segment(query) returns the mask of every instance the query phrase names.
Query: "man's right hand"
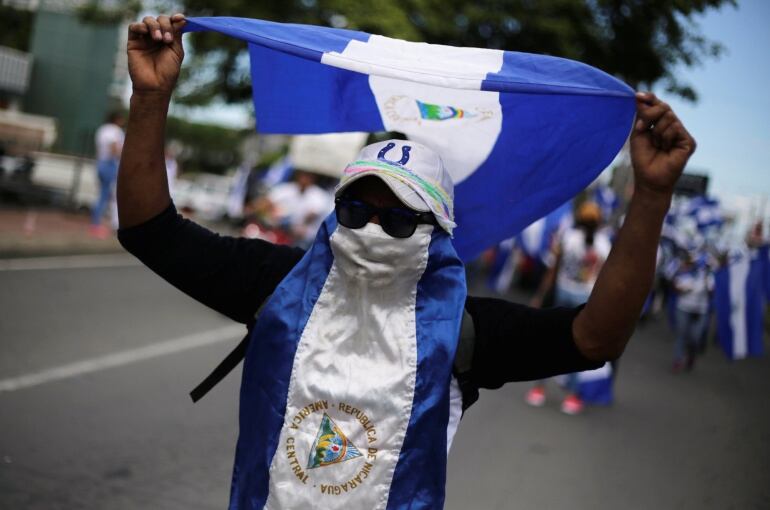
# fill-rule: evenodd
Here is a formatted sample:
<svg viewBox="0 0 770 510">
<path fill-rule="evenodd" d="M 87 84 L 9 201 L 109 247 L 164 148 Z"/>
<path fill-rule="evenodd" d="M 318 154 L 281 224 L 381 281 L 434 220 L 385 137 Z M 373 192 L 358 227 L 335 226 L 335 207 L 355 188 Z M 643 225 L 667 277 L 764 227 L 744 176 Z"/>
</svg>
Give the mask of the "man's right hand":
<svg viewBox="0 0 770 510">
<path fill-rule="evenodd" d="M 130 24 L 129 29 L 127 47 L 129 76 L 131 77 L 134 93 L 142 94 L 146 93 L 170 96 L 175 86 L 183 59 L 184 53 L 182 42 L 182 29 L 185 23 L 184 14 L 176 14 L 170 17 L 163 15 L 156 17 L 147 16 L 141 22 Z"/>
</svg>

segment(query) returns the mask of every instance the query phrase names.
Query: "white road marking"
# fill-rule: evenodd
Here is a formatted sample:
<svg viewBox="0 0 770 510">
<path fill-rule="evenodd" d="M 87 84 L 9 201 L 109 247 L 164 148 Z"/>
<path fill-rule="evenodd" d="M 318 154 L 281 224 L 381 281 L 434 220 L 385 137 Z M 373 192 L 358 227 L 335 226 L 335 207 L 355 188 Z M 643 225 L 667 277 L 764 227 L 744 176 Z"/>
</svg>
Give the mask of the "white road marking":
<svg viewBox="0 0 770 510">
<path fill-rule="evenodd" d="M 59 380 L 71 378 L 85 374 L 125 365 L 174 353 L 236 339 L 242 337 L 245 331 L 243 325 L 231 325 L 220 328 L 164 341 L 155 342 L 151 345 L 135 349 L 123 351 L 95 358 L 87 359 L 66 365 L 7 379 L 0 380 L 0 393 L 14 391 Z"/>
<path fill-rule="evenodd" d="M 64 256 L 54 256 L 8 259 L 0 259 L 0 271 L 52 270 L 63 269 L 79 269 L 125 267 L 137 266 L 142 263 L 131 255 L 126 253 L 119 253 L 117 254 L 99 254 Z"/>
</svg>

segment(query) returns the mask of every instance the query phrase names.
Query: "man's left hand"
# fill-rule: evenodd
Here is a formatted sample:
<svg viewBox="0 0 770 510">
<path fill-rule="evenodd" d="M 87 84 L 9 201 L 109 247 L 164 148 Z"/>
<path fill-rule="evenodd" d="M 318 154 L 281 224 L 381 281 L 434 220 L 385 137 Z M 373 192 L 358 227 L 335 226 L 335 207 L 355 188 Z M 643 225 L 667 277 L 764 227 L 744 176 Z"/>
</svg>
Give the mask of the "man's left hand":
<svg viewBox="0 0 770 510">
<path fill-rule="evenodd" d="M 653 192 L 667 194 L 671 193 L 689 158 L 695 150 L 696 142 L 686 129 L 667 103 L 662 102 L 653 93 L 636 93 L 637 109 L 637 118 L 630 140 L 631 159 L 637 186 Z"/>
</svg>

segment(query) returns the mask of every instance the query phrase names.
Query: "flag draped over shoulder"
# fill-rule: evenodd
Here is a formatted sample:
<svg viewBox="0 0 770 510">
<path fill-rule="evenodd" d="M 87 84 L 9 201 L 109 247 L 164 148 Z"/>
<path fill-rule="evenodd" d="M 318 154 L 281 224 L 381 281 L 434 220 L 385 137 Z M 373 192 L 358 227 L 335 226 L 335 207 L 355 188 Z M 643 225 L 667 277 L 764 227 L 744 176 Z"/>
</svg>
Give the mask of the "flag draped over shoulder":
<svg viewBox="0 0 770 510">
<path fill-rule="evenodd" d="M 356 31 L 237 18 L 187 18 L 186 31 L 213 30 L 248 42 L 253 93 L 258 130 L 264 133 L 303 134 L 358 131 L 396 131 L 439 152 L 455 184 L 456 249 L 462 258 L 469 260 L 485 248 L 511 236 L 560 205 L 587 186 L 612 161 L 629 134 L 635 113 L 634 93 L 627 85 L 595 68 L 562 58 L 490 49 L 464 48 L 409 42 Z"/>
</svg>

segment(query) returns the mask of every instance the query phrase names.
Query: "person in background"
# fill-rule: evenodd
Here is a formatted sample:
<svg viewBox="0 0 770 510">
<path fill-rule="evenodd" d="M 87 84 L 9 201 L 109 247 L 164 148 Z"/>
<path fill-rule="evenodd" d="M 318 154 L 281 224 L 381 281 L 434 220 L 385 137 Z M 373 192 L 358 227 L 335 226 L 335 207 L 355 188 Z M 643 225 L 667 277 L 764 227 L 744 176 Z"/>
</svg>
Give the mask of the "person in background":
<svg viewBox="0 0 770 510">
<path fill-rule="evenodd" d="M 757 220 L 752 226 L 746 236 L 746 244 L 749 249 L 755 249 L 760 247 L 766 243 L 766 241 L 763 234 L 764 230 L 762 220 Z"/>
<path fill-rule="evenodd" d="M 598 204 L 592 201 L 586 201 L 581 204 L 576 213 L 574 226 L 566 230 L 555 240 L 551 258 L 553 262 L 545 274 L 538 289 L 530 304 L 535 307 L 541 307 L 545 296 L 555 287 L 555 306 L 577 307 L 587 302 L 601 269 L 611 250 L 611 240 L 606 230 L 600 229 L 602 218 L 602 211 Z M 578 394 L 578 378 L 576 373 L 567 374 L 566 386 L 568 393 L 561 405 L 561 410 L 567 414 L 579 414 L 585 406 Z M 546 400 L 545 381 L 539 380 L 527 393 L 525 402 L 537 407 L 544 405 Z"/>
<path fill-rule="evenodd" d="M 107 118 L 105 123 L 97 129 L 95 136 L 96 158 L 96 166 L 99 185 L 99 194 L 92 210 L 90 233 L 95 237 L 103 239 L 109 236 L 109 229 L 102 224 L 104 213 L 111 201 L 114 203 L 115 187 L 117 180 L 118 168 L 124 140 L 124 133 L 123 129 L 124 121 L 123 115 L 118 112 L 113 112 Z M 117 228 L 116 205 L 113 211 L 114 218 L 112 220 L 113 227 Z"/>
<path fill-rule="evenodd" d="M 703 256 L 692 250 L 687 250 L 672 279 L 672 284 L 676 297 L 674 324 L 676 334 L 674 360 L 672 370 L 676 373 L 693 368 L 696 355 L 702 347 L 709 321 L 710 313 L 710 300 L 714 285 L 714 278 Z"/>
<path fill-rule="evenodd" d="M 277 185 L 267 194 L 265 207 L 272 222 L 284 226 L 295 240 L 295 244 L 301 247 L 306 247 L 311 244 L 322 221 L 334 208 L 333 198 L 331 194 L 316 184 L 317 176 L 311 172 L 296 170 L 292 181 Z"/>
</svg>

